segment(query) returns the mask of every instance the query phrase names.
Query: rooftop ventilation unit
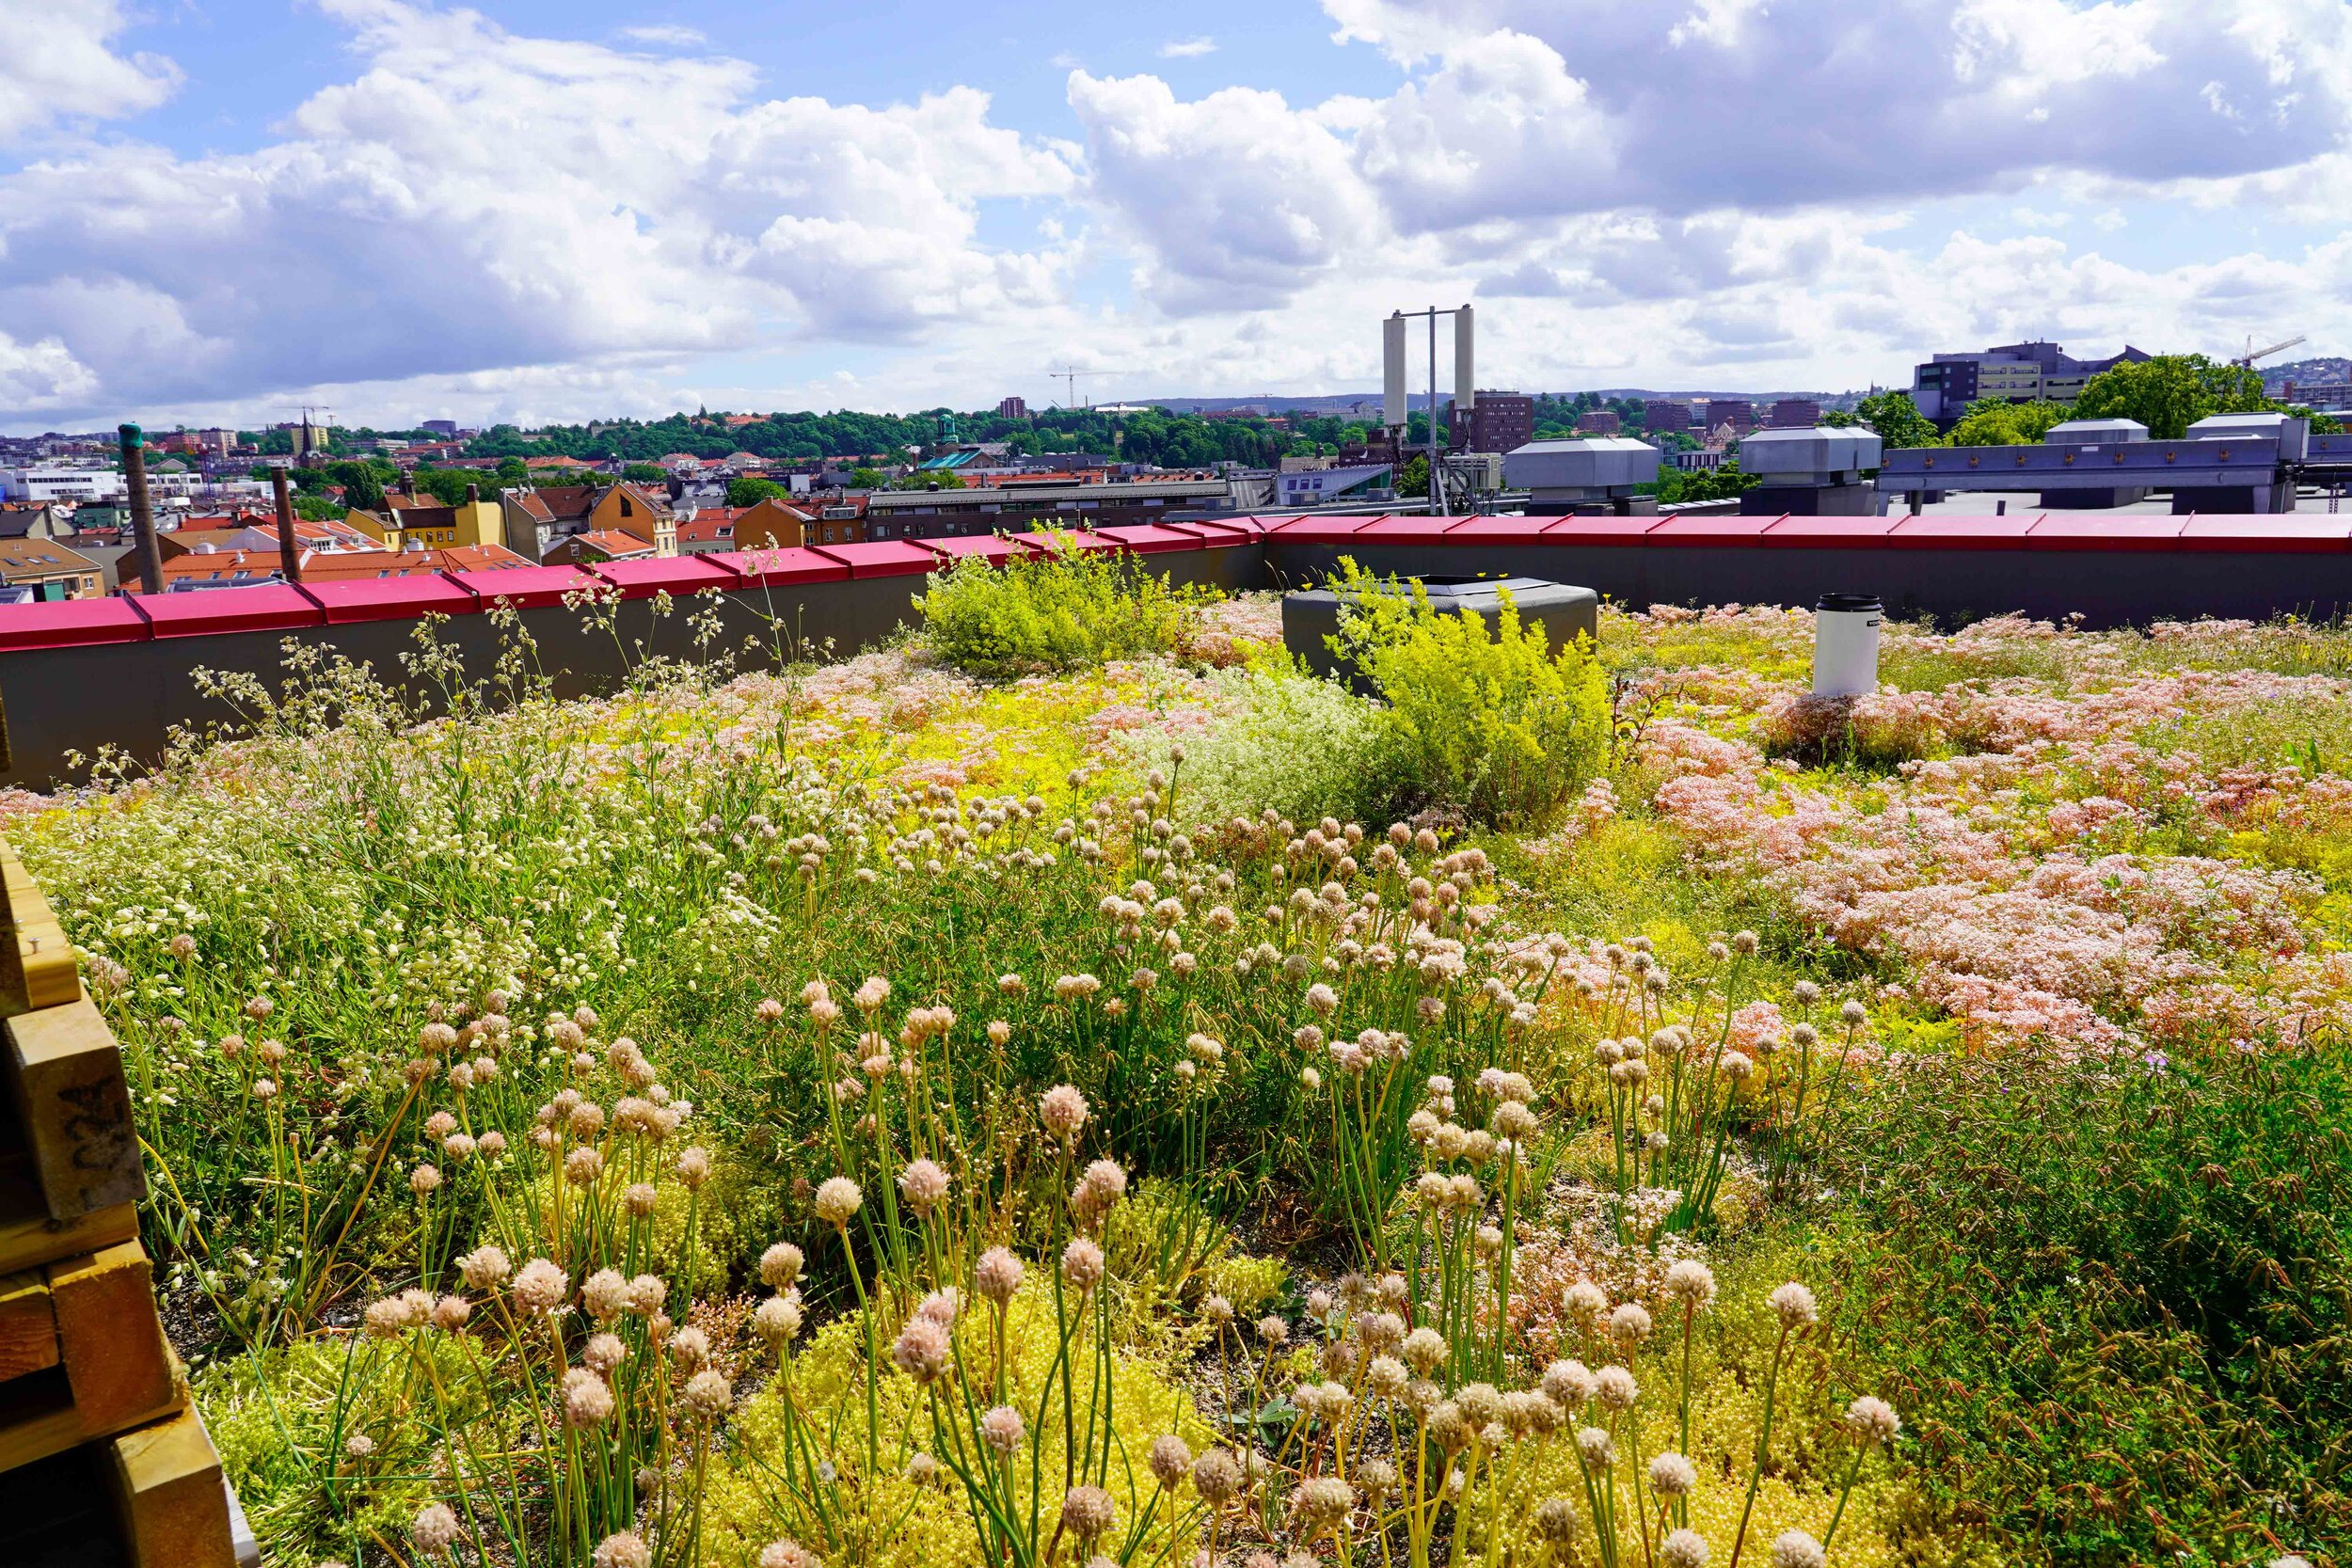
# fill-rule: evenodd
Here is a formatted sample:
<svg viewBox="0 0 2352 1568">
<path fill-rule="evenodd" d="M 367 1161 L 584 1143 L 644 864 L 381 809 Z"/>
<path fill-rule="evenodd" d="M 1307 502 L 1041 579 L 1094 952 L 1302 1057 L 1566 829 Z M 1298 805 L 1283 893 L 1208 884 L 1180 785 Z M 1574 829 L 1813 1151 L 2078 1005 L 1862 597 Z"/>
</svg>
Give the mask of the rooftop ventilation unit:
<svg viewBox="0 0 2352 1568">
<path fill-rule="evenodd" d="M 2213 415 L 2188 425 L 2186 435 L 2189 440 L 2243 440 L 2249 437 L 2276 440 L 2281 460 L 2301 463 L 2308 453 L 2309 421 L 2303 418 L 2272 412 Z"/>
<path fill-rule="evenodd" d="M 1738 448 L 1740 471 L 1759 476 L 1760 483 L 1741 494 L 1741 513 L 1750 515 L 1867 515 L 1876 510 L 1876 498 L 1863 472 L 1880 466 L 1883 445 L 1879 436 L 1866 429 L 1820 427 L 1765 430 L 1741 438 Z"/>
<path fill-rule="evenodd" d="M 2115 418 L 2073 420 L 2053 426 L 2044 436 L 2043 446 L 2073 450 L 2078 458 L 2096 455 L 2104 447 L 2148 440 L 2148 427 L 2134 420 Z M 2113 508 L 2142 501 L 2149 494 L 2145 486 L 2122 485 L 2083 489 L 2044 490 L 2038 500 L 2046 510 L 2090 510 Z"/>
<path fill-rule="evenodd" d="M 1549 515 L 1655 513 L 1655 499 L 1634 495 L 1634 487 L 1656 483 L 1661 457 L 1657 448 L 1629 437 L 1599 437 L 1587 439 L 1534 441 L 1517 448 L 1502 457 L 1503 487 L 1530 491 L 1529 515 Z"/>
</svg>

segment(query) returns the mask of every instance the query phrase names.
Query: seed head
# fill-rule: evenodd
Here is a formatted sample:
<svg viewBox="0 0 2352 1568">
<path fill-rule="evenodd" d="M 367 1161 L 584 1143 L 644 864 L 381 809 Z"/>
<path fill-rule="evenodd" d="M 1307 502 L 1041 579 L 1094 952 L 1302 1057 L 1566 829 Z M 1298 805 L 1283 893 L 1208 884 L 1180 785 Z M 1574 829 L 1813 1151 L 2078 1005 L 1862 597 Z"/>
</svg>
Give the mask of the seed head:
<svg viewBox="0 0 2352 1568">
<path fill-rule="evenodd" d="M 1543 1391 L 1551 1396 L 1553 1401 L 1570 1411 L 1592 1399 L 1597 1386 L 1583 1361 L 1553 1361 L 1543 1372 Z"/>
<path fill-rule="evenodd" d="M 1586 1465 L 1595 1468 L 1605 1468 L 1613 1464 L 1615 1455 L 1613 1442 L 1607 1431 L 1597 1427 L 1585 1427 L 1577 1433 L 1576 1441 L 1579 1451 Z"/>
<path fill-rule="evenodd" d="M 1555 1496 L 1539 1504 L 1534 1513 L 1534 1526 L 1537 1538 L 1556 1547 L 1565 1545 L 1574 1539 L 1578 1524 L 1578 1515 L 1574 1505 L 1568 1497 Z"/>
<path fill-rule="evenodd" d="M 1707 1541 L 1695 1531 L 1688 1528 L 1679 1528 L 1668 1535 L 1661 1545 L 1659 1560 L 1663 1568 L 1704 1568 L 1711 1554 Z"/>
<path fill-rule="evenodd" d="M 565 1373 L 562 1386 L 563 1418 L 565 1424 L 576 1430 L 597 1426 L 611 1417 L 615 1407 L 614 1395 L 604 1379 L 586 1368 L 573 1368 Z"/>
<path fill-rule="evenodd" d="M 1289 1332 L 1288 1323 L 1279 1316 L 1269 1314 L 1258 1321 L 1256 1331 L 1262 1342 L 1269 1347 L 1278 1346 L 1286 1341 Z"/>
<path fill-rule="evenodd" d="M 763 1282 L 777 1291 L 787 1290 L 798 1281 L 804 1265 L 804 1255 L 800 1247 L 790 1243 L 779 1243 L 770 1246 L 762 1255 L 758 1272 Z"/>
<path fill-rule="evenodd" d="M 1785 1329 L 1793 1330 L 1813 1326 L 1819 1320 L 1818 1306 L 1813 1292 L 1800 1282 L 1790 1281 L 1776 1288 L 1771 1294 L 1770 1301 Z"/>
<path fill-rule="evenodd" d="M 1355 1490 L 1343 1480 L 1334 1477 L 1322 1477 L 1303 1482 L 1292 1495 L 1293 1510 L 1302 1528 L 1311 1536 L 1343 1521 L 1355 1506 Z"/>
<path fill-rule="evenodd" d="M 463 1296 L 445 1293 L 435 1302 L 431 1310 L 431 1321 L 435 1327 L 444 1332 L 455 1332 L 463 1328 L 469 1320 L 472 1305 Z"/>
<path fill-rule="evenodd" d="M 569 1282 L 564 1271 L 551 1260 L 535 1259 L 526 1263 L 513 1278 L 512 1294 L 517 1307 L 527 1312 L 544 1314 L 552 1312 L 563 1305 L 569 1292 Z"/>
<path fill-rule="evenodd" d="M 1080 1485 L 1071 1489 L 1064 1497 L 1061 1510 L 1061 1524 L 1085 1549 L 1109 1529 L 1116 1516 L 1116 1505 L 1109 1493 L 1098 1487 Z"/>
<path fill-rule="evenodd" d="M 980 1434 L 987 1447 L 1000 1454 L 1010 1454 L 1020 1447 L 1025 1437 L 1025 1424 L 1019 1411 L 1008 1404 L 991 1408 L 980 1419 Z"/>
<path fill-rule="evenodd" d="M 604 1269 L 594 1273 L 581 1286 L 582 1304 L 591 1318 L 599 1323 L 608 1323 L 627 1310 L 629 1305 L 629 1291 L 627 1279 L 615 1270 Z"/>
<path fill-rule="evenodd" d="M 1188 1447 L 1180 1436 L 1170 1433 L 1156 1439 L 1151 1448 L 1148 1461 L 1150 1469 L 1157 1481 L 1164 1487 L 1172 1489 L 1181 1483 L 1191 1468 L 1193 1456 Z"/>
<path fill-rule="evenodd" d="M 946 1196 L 949 1186 L 948 1174 L 936 1162 L 925 1158 L 913 1161 L 901 1170 L 898 1180 L 902 1194 L 918 1216 L 927 1216 Z"/>
<path fill-rule="evenodd" d="M 906 1325 L 892 1348 L 893 1362 L 920 1386 L 936 1382 L 946 1370 L 951 1358 L 951 1345 L 947 1326 L 919 1312 Z"/>
<path fill-rule="evenodd" d="M 675 1164 L 675 1173 L 680 1182 L 691 1191 L 698 1190 L 710 1177 L 711 1163 L 707 1152 L 699 1147 L 690 1147 L 681 1152 Z"/>
<path fill-rule="evenodd" d="M 592 1559 L 593 1568 L 651 1568 L 652 1552 L 642 1538 L 632 1531 L 622 1531 L 607 1536 L 595 1549 Z"/>
<path fill-rule="evenodd" d="M 590 1338 L 581 1351 L 582 1364 L 601 1376 L 608 1376 L 627 1356 L 627 1347 L 615 1334 L 598 1333 Z"/>
<path fill-rule="evenodd" d="M 754 1328 L 772 1346 L 780 1348 L 796 1338 L 802 1325 L 802 1309 L 789 1296 L 779 1294 L 765 1299 L 754 1312 Z"/>
<path fill-rule="evenodd" d="M 1629 1370 L 1622 1366 L 1613 1365 L 1602 1368 L 1596 1375 L 1596 1394 L 1604 1408 L 1620 1412 L 1629 1408 L 1638 1399 L 1638 1385 Z"/>
<path fill-rule="evenodd" d="M 1005 1247 L 990 1248 L 979 1259 L 975 1270 L 975 1285 L 983 1297 L 999 1305 L 1009 1302 L 1021 1284 L 1025 1270 L 1018 1257 Z"/>
<path fill-rule="evenodd" d="M 1492 1385 L 1481 1382 L 1468 1385 L 1461 1388 L 1455 1396 L 1455 1402 L 1465 1420 L 1473 1431 L 1482 1431 L 1496 1419 L 1500 1412 L 1500 1395 Z"/>
<path fill-rule="evenodd" d="M 862 1204 L 862 1193 L 857 1183 L 847 1177 L 835 1176 L 822 1183 L 815 1196 L 814 1212 L 818 1219 L 838 1228 L 845 1227 L 848 1220 L 857 1212 Z"/>
<path fill-rule="evenodd" d="M 1243 1478 L 1240 1465 L 1231 1451 L 1221 1448 L 1209 1450 L 1195 1461 L 1192 1469 L 1194 1486 L 1202 1500 L 1215 1509 L 1230 1501 L 1240 1492 Z"/>
<path fill-rule="evenodd" d="M 794 1542 L 787 1539 L 773 1542 L 763 1547 L 758 1560 L 758 1568 L 822 1568 L 818 1557 Z"/>
<path fill-rule="evenodd" d="M 485 1243 L 457 1260 L 461 1275 L 469 1288 L 478 1291 L 489 1291 L 503 1285 L 512 1273 L 512 1264 L 502 1250 L 494 1244 Z"/>
<path fill-rule="evenodd" d="M 1884 1401 L 1874 1396 L 1863 1395 L 1852 1401 L 1845 1414 L 1844 1422 L 1849 1433 L 1858 1442 L 1882 1444 L 1891 1443 L 1900 1431 L 1899 1420 L 1894 1408 Z"/>
<path fill-rule="evenodd" d="M 1802 1529 L 1790 1529 L 1776 1537 L 1772 1544 L 1771 1560 L 1772 1568 L 1824 1568 L 1826 1558 L 1824 1549 L 1819 1541 Z"/>
<path fill-rule="evenodd" d="M 1608 1321 L 1608 1331 L 1621 1345 L 1633 1346 L 1644 1342 L 1652 1332 L 1653 1325 L 1650 1314 L 1637 1303 L 1628 1301 L 1613 1310 Z"/>
<path fill-rule="evenodd" d="M 1668 1296 L 1691 1308 L 1703 1310 L 1712 1305 L 1717 1288 L 1711 1270 L 1696 1259 L 1683 1259 L 1670 1266 L 1664 1277 L 1664 1289 Z"/>
<path fill-rule="evenodd" d="M 685 1390 L 685 1402 L 691 1413 L 706 1420 L 714 1420 L 723 1416 L 733 1404 L 733 1388 L 725 1375 L 714 1370 L 706 1369 L 688 1379 Z"/>
<path fill-rule="evenodd" d="M 417 1513 L 410 1527 L 411 1539 L 420 1551 L 427 1556 L 447 1554 L 460 1537 L 461 1529 L 455 1514 L 446 1504 L 436 1502 L 425 1506 Z"/>
<path fill-rule="evenodd" d="M 1066 1145 L 1073 1142 L 1089 1115 L 1089 1107 L 1083 1096 L 1073 1085 L 1063 1084 L 1050 1088 L 1040 1100 L 1041 1119 L 1047 1132 Z"/>
<path fill-rule="evenodd" d="M 1066 1283 L 1082 1291 L 1091 1291 L 1102 1280 L 1104 1268 L 1104 1257 L 1101 1246 L 1088 1237 L 1080 1236 L 1073 1240 L 1065 1248 L 1062 1255 L 1062 1270 Z"/>
<path fill-rule="evenodd" d="M 1411 1331 L 1403 1341 L 1401 1353 L 1406 1362 L 1420 1375 L 1426 1377 L 1447 1358 L 1448 1347 L 1444 1338 L 1433 1328 L 1424 1325 Z"/>
<path fill-rule="evenodd" d="M 691 1325 L 678 1331 L 670 1344 L 672 1354 L 681 1367 L 690 1370 L 698 1368 L 708 1358 L 710 1348 L 708 1337 L 702 1329 Z"/>
<path fill-rule="evenodd" d="M 1696 1484 L 1697 1471 L 1691 1460 L 1678 1452 L 1665 1451 L 1654 1457 L 1648 1467 L 1648 1475 L 1653 1491 L 1661 1497 L 1677 1497 L 1688 1494 Z"/>
</svg>

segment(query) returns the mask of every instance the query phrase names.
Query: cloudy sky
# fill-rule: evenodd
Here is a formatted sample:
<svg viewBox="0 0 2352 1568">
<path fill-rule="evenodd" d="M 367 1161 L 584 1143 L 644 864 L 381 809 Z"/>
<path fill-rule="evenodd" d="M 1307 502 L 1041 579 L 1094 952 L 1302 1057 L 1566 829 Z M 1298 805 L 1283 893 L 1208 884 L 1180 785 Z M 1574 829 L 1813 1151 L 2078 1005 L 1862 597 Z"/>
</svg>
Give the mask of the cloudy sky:
<svg viewBox="0 0 2352 1568">
<path fill-rule="evenodd" d="M 1094 397 L 1326 392 L 1377 385 L 1378 318 L 1393 308 L 1478 303 L 1484 384 L 1542 390 L 1598 386 L 1836 388 L 1899 380 L 1927 351 L 2046 335 L 2082 351 L 2222 349 L 2307 332 L 2307 354 L 2352 350 L 2352 6 L 2323 0 L 1205 0 L 1180 7 L 609 0 L 0 0 L 0 430 L 260 420 L 319 403 L 346 423 L 552 419 L 677 408 L 907 408 L 1057 397 L 1057 364 L 1116 370 L 1080 385 Z"/>
</svg>

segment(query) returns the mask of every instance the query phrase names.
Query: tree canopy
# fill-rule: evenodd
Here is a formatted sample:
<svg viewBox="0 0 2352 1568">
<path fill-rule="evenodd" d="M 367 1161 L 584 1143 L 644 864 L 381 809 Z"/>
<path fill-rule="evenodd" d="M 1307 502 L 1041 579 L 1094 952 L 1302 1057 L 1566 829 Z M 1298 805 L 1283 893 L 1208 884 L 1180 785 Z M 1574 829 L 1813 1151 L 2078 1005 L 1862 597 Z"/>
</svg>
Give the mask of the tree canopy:
<svg viewBox="0 0 2352 1568">
<path fill-rule="evenodd" d="M 748 507 L 756 505 L 765 500 L 784 499 L 787 494 L 784 486 L 767 479 L 755 477 L 739 477 L 729 481 L 726 489 L 726 504 L 731 507 Z"/>
<path fill-rule="evenodd" d="M 2082 419 L 2131 419 L 2145 425 L 2153 439 L 2180 439 L 2191 423 L 2215 414 L 2254 412 L 2281 407 L 2265 396 L 2260 374 L 2249 366 L 2217 363 L 2201 354 L 2157 356 L 2143 361 L 2122 363 L 2090 379 L 2074 405 L 2073 417 Z"/>
<path fill-rule="evenodd" d="M 2075 416 L 2072 405 L 2046 401 L 2016 404 L 1997 399 L 1980 399 L 1971 404 L 1947 438 L 1951 446 L 2021 445 L 2040 444 L 2052 427 Z"/>
<path fill-rule="evenodd" d="M 1851 414 L 1833 411 L 1823 414 L 1822 423 L 1835 427 L 1867 426 L 1887 449 L 1939 445 L 1943 440 L 1932 422 L 1920 414 L 1909 392 L 1897 389 L 1860 398 Z"/>
</svg>

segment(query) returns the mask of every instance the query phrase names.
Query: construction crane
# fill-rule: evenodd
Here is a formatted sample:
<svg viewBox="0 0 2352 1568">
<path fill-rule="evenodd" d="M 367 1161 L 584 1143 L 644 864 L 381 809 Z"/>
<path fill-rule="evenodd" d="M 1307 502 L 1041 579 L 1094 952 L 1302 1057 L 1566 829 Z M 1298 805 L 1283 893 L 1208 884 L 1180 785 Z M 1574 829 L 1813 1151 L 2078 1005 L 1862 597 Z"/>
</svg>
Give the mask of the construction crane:
<svg viewBox="0 0 2352 1568">
<path fill-rule="evenodd" d="M 2307 341 L 2307 335 L 2298 335 L 2259 349 L 2255 348 L 2250 333 L 2248 338 L 2246 351 L 2233 361 L 2240 366 L 2250 368 L 2257 361 Z"/>
<path fill-rule="evenodd" d="M 1078 407 L 1076 382 L 1078 378 L 1128 373 L 1132 372 L 1117 369 L 1084 370 L 1072 367 L 1049 370 L 1047 373 L 1054 378 L 1063 379 L 1066 384 L 1066 394 L 1063 406 L 1073 408 Z"/>
</svg>

